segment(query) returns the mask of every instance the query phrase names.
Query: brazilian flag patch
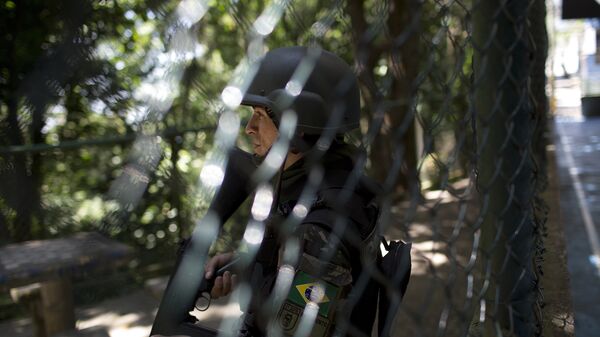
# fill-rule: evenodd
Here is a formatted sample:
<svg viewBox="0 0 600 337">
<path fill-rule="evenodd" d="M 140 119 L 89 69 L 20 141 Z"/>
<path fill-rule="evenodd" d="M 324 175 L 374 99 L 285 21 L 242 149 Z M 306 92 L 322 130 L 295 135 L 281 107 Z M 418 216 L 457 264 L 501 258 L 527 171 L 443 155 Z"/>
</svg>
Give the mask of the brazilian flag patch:
<svg viewBox="0 0 600 337">
<path fill-rule="evenodd" d="M 340 288 L 327 282 L 317 279 L 302 271 L 298 271 L 295 277 L 287 299 L 303 308 L 309 302 L 313 302 L 319 305 L 319 315 L 326 317 L 328 317 L 330 313 L 330 308 L 333 301 L 337 300 L 340 292 Z"/>
</svg>

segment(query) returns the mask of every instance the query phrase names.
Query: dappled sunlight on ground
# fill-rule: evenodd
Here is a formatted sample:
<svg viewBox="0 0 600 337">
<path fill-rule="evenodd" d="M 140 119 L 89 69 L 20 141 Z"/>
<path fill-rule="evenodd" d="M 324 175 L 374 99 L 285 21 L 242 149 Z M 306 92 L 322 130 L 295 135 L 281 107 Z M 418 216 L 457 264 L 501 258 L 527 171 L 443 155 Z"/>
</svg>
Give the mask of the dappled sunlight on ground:
<svg viewBox="0 0 600 337">
<path fill-rule="evenodd" d="M 109 333 L 110 337 L 134 337 L 141 336 L 146 337 L 150 335 L 151 326 L 136 326 L 132 327 L 122 327 L 110 329 Z"/>
<path fill-rule="evenodd" d="M 157 298 L 144 290 L 140 290 L 127 295 L 107 300 L 90 307 L 76 309 L 77 325 L 78 332 L 66 332 L 59 335 L 62 337 L 148 337 L 152 326 L 159 302 Z M 234 300 L 227 297 L 212 301 L 209 311 L 202 312 L 195 310 L 193 314 L 201 321 L 203 326 L 218 328 L 223 318 L 238 318 L 241 314 L 238 303 Z M 20 319 L 0 323 L 0 337 L 28 337 L 32 336 L 31 319 Z"/>
<path fill-rule="evenodd" d="M 388 239 L 400 239 L 412 242 L 412 266 L 411 277 L 400 312 L 394 324 L 395 331 L 402 331 L 396 336 L 433 336 L 439 333 L 450 336 L 460 335 L 469 328 L 474 302 L 474 282 L 477 278 L 477 271 L 468 264 L 472 253 L 475 233 L 474 224 L 479 212 L 477 193 L 468 178 L 449 185 L 446 190 L 428 191 L 423 194 L 424 201 L 416 207 L 407 202 L 398 204 L 394 210 L 394 218 L 385 234 Z"/>
</svg>

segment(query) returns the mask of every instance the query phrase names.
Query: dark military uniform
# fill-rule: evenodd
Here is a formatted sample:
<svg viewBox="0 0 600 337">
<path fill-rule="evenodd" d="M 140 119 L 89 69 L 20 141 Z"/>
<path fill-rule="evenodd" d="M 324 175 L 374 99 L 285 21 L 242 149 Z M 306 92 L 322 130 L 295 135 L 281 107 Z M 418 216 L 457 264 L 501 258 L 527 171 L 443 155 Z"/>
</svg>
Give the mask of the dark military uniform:
<svg viewBox="0 0 600 337">
<path fill-rule="evenodd" d="M 268 222 L 267 234 L 257 256 L 261 277 L 257 282 L 261 296 L 257 296 L 246 318 L 242 335 L 264 335 L 270 320 L 276 319 L 277 327 L 286 335 L 291 335 L 298 329 L 303 312 L 309 303 L 319 304 L 311 336 L 330 336 L 337 328 L 349 335 L 370 335 L 375 316 L 377 300 L 377 288 L 366 272 L 363 276 L 363 264 L 377 265 L 379 237 L 375 233 L 376 209 L 373 202 L 375 193 L 361 181 L 352 192 L 344 187 L 353 167 L 353 148 L 347 145 L 339 144 L 332 147 L 319 162 L 325 170 L 323 182 L 317 190 L 314 200 L 304 219 L 295 228 L 292 235 L 300 244 L 300 255 L 294 266 L 295 276 L 287 296 L 274 318 L 272 312 L 265 312 L 263 298 L 268 297 L 274 285 L 279 266 L 286 262 L 281 259 L 281 241 L 286 239 L 285 235 L 278 235 L 280 225 L 291 213 L 307 183 L 310 168 L 306 160 L 302 159 L 283 172 L 277 213 Z M 348 193 L 345 204 L 335 204 L 343 193 Z"/>
</svg>

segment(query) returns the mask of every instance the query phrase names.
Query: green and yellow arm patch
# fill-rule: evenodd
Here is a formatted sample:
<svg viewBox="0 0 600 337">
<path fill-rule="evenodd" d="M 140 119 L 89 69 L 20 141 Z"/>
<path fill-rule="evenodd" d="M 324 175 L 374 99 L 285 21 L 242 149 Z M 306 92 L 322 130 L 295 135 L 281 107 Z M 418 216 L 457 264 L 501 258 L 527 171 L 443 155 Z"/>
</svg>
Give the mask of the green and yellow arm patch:
<svg viewBox="0 0 600 337">
<path fill-rule="evenodd" d="M 317 279 L 306 273 L 300 270 L 297 273 L 295 277 L 287 299 L 292 302 L 304 308 L 309 301 L 319 305 L 319 310 L 318 314 L 325 317 L 330 317 L 332 304 L 337 300 L 341 292 L 339 287 L 324 281 Z"/>
</svg>

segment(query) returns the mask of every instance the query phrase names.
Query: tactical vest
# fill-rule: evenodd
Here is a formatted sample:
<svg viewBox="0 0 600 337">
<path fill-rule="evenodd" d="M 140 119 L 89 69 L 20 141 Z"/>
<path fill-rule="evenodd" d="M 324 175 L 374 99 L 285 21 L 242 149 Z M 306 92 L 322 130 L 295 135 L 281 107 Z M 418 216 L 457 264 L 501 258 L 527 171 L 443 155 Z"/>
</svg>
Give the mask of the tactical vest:
<svg viewBox="0 0 600 337">
<path fill-rule="evenodd" d="M 379 211 L 375 199 L 377 192 L 377 185 L 363 176 L 351 191 L 346 186 L 350 172 L 342 170 L 331 170 L 326 173 L 324 181 L 317 191 L 309 211 L 299 226 L 311 224 L 321 227 L 327 232 L 337 236 L 342 241 L 338 247 L 348 255 L 352 270 L 352 289 L 343 308 L 357 308 L 351 312 L 346 312 L 340 317 L 349 318 L 344 322 L 331 322 L 327 324 L 350 324 L 349 329 L 357 329 L 369 336 L 376 316 L 378 286 L 362 273 L 364 265 L 377 265 L 381 258 L 379 247 L 379 236 L 375 229 Z M 253 305 L 258 306 L 261 297 L 267 297 L 273 286 L 277 272 L 279 244 L 275 230 L 267 230 L 256 258 L 257 262 L 251 277 L 254 289 L 258 289 L 260 296 L 253 296 L 258 299 Z M 263 335 L 264 327 L 261 321 L 265 321 L 269 317 L 259 318 L 255 310 L 250 310 L 245 319 L 245 326 L 241 333 L 248 336 Z M 278 205 L 276 217 L 283 219 L 290 214 L 298 200 L 282 200 Z"/>
</svg>

